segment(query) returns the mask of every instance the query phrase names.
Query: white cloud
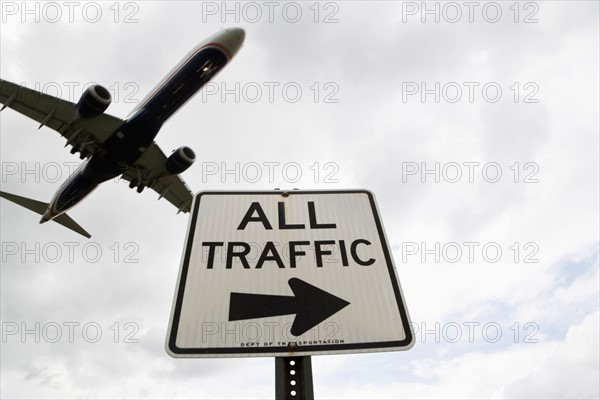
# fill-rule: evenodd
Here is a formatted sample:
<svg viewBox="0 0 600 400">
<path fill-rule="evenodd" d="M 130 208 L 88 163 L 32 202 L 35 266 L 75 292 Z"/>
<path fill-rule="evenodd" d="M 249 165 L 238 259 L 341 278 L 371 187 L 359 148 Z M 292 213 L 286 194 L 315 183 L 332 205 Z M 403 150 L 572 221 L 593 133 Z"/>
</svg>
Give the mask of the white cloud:
<svg viewBox="0 0 600 400">
<path fill-rule="evenodd" d="M 477 8 L 475 23 L 421 22 L 418 14 L 403 20 L 402 8 L 411 2 L 348 2 L 320 3 L 320 20 L 333 11 L 338 23 L 313 23 L 312 3 L 302 3 L 305 18 L 293 25 L 276 14 L 274 23 L 205 14 L 207 2 L 130 2 L 132 9 L 121 8 L 117 23 L 110 3 L 100 3 L 105 17 L 94 25 L 76 13 L 75 22 L 48 23 L 6 14 L 2 26 L 0 77 L 33 87 L 57 84 L 66 99 L 72 81 L 76 84 L 71 101 L 77 101 L 83 85 L 93 80 L 119 91 L 108 112 L 123 118 L 135 104 L 124 101 L 129 94 L 138 102 L 187 51 L 206 36 L 226 26 L 238 25 L 247 30 L 246 44 L 215 81 L 216 95 L 197 95 L 164 126 L 156 141 L 166 152 L 182 145 L 192 146 L 200 159 L 183 177 L 192 189 L 369 188 L 376 194 L 410 313 L 417 326 L 434 332 L 418 332 L 415 347 L 408 352 L 313 357 L 315 392 L 318 398 L 598 398 L 598 388 L 598 200 L 598 4 L 593 2 L 538 2 L 520 3 L 520 19 L 536 10 L 537 24 L 513 23 L 512 3 L 502 3 L 502 21 L 487 24 Z M 39 217 L 4 200 L 0 201 L 2 255 L 1 278 L 1 394 L 8 398 L 164 397 L 191 398 L 273 397 L 274 391 L 273 359 L 176 360 L 167 356 L 163 346 L 182 251 L 187 219 L 154 193 L 137 194 L 122 183 L 107 182 L 69 214 L 93 234 L 92 242 L 80 239 L 57 224 L 38 225 Z M 0 113 L 2 190 L 48 202 L 62 180 L 48 179 L 57 164 L 64 176 L 78 159 L 67 152 L 60 136 L 9 109 Z M 406 82 L 432 88 L 455 82 L 464 90 L 460 102 L 434 101 L 434 94 L 406 96 Z M 465 253 L 457 263 L 422 255 L 425 248 L 457 242 Z M 241 169 L 251 163 L 280 162 L 272 181 L 265 170 L 257 184 L 244 179 Z M 239 101 L 221 91 L 237 85 L 256 84 L 266 90 L 255 104 L 239 91 Z M 502 87 L 502 97 L 496 104 L 483 99 L 481 88 L 491 81 Z M 286 101 L 280 89 L 290 82 L 300 85 L 303 95 L 297 103 Z M 480 329 L 489 322 L 502 328 L 502 338 L 495 343 L 488 342 Z M 490 184 L 481 170 L 486 163 L 498 163 L 503 179 Z M 486 261 L 480 249 L 489 242 L 503 249 L 499 262 Z M 462 180 L 450 183 L 443 169 L 454 162 L 462 166 Z M 298 163 L 303 175 L 297 183 L 281 172 L 284 164 Z M 82 331 L 85 326 L 102 328 L 102 338 L 95 344 Z M 464 242 L 479 242 L 473 261 L 468 259 Z M 278 82 L 274 101 L 269 101 L 264 82 Z M 434 167 L 439 162 L 440 183 L 420 170 Z M 478 82 L 474 102 L 469 102 L 466 82 Z M 456 324 L 462 329 L 458 343 L 447 340 Z M 470 184 L 466 162 L 480 163 Z M 420 245 L 417 254 L 405 255 L 407 242 Z M 57 324 L 62 330 L 62 338 L 54 344 L 51 335 Z M 406 175 L 407 162 L 420 168 L 416 175 Z M 466 323 L 477 323 L 472 342 Z M 133 10 L 137 23 L 121 23 Z M 218 174 L 207 175 L 207 167 L 219 167 Z M 75 336 L 72 342 L 67 337 L 72 322 Z M 523 343 L 529 333 L 538 343 Z M 539 103 L 522 102 L 528 94 Z M 538 183 L 523 182 L 529 173 Z M 337 103 L 324 102 L 326 94 Z M 527 255 L 539 261 L 524 262 Z"/>
</svg>

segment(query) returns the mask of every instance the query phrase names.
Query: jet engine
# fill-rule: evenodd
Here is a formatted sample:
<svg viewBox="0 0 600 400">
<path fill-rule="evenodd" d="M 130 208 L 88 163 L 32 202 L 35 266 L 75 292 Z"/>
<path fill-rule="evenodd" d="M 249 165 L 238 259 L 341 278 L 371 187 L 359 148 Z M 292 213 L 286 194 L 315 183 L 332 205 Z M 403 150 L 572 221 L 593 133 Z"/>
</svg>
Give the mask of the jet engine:
<svg viewBox="0 0 600 400">
<path fill-rule="evenodd" d="M 183 146 L 173 152 L 167 159 L 166 164 L 166 168 L 170 175 L 174 175 L 179 174 L 183 172 L 191 166 L 195 160 L 195 154 L 191 148 Z"/>
<path fill-rule="evenodd" d="M 112 98 L 109 91 L 101 85 L 92 85 L 85 90 L 76 106 L 77 108 L 77 117 L 87 119 L 96 117 L 102 114 L 107 109 L 111 102 Z"/>
</svg>

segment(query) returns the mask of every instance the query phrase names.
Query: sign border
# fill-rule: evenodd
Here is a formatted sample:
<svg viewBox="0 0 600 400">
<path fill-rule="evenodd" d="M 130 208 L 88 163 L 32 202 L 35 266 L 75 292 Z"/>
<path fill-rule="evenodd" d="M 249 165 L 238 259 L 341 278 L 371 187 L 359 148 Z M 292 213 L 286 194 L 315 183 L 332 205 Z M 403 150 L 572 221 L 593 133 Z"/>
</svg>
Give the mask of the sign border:
<svg viewBox="0 0 600 400">
<path fill-rule="evenodd" d="M 291 355 L 311 355 L 343 353 L 376 352 L 380 351 L 409 350 L 414 344 L 414 336 L 411 329 L 410 320 L 398 278 L 396 274 L 393 260 L 374 196 L 371 191 L 363 189 L 335 190 L 276 190 L 270 191 L 266 190 L 244 191 L 201 191 L 194 196 L 194 202 L 191 213 L 181 266 L 171 313 L 166 344 L 167 353 L 175 358 L 184 357 L 236 357 L 266 357 L 280 354 Z M 203 195 L 273 195 L 280 196 L 284 194 L 291 195 L 304 194 L 367 194 L 387 265 L 403 328 L 406 336 L 404 340 L 370 342 L 324 345 L 305 345 L 296 347 L 292 350 L 286 346 L 282 346 L 251 348 L 242 347 L 204 348 L 178 348 L 176 342 L 193 241 L 197 223 L 200 203 Z"/>
</svg>

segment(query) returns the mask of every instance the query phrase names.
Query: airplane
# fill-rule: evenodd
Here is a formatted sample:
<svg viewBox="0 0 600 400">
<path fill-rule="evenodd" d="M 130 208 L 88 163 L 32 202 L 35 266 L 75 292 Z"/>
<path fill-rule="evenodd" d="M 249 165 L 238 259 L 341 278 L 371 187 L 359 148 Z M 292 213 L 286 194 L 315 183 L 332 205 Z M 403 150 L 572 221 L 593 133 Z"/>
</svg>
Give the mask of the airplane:
<svg viewBox="0 0 600 400">
<path fill-rule="evenodd" d="M 41 215 L 40 224 L 52 220 L 88 238 L 90 234 L 65 213 L 81 201 L 103 182 L 121 176 L 140 194 L 145 187 L 150 187 L 159 194 L 159 200 L 163 197 L 178 208 L 178 212 L 190 212 L 193 195 L 179 175 L 191 166 L 195 160 L 195 153 L 188 147 L 182 146 L 167 157 L 153 140 L 165 122 L 229 62 L 241 47 L 246 34 L 242 28 L 229 28 L 216 33 L 193 48 L 149 94 L 138 104 L 124 120 L 105 113 L 112 100 L 109 90 L 99 85 L 92 85 L 85 90 L 76 104 L 0 79 L 0 101 L 3 105 L 0 111 L 8 107 L 40 123 L 39 128 L 46 126 L 55 130 L 67 139 L 65 146 L 71 145 L 71 154 L 78 152 L 83 161 L 73 173 L 59 188 L 49 204 L 0 191 L 0 196 Z"/>
</svg>

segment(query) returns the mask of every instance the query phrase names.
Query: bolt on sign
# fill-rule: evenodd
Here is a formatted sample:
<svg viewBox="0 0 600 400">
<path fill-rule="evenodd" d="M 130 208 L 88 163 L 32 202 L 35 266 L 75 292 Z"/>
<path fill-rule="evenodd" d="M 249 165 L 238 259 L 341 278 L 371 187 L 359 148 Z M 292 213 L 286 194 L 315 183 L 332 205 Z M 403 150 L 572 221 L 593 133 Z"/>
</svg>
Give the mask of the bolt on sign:
<svg viewBox="0 0 600 400">
<path fill-rule="evenodd" d="M 402 350 L 408 349 L 414 344 L 408 314 L 374 196 L 371 192 L 363 190 L 342 190 L 338 191 L 302 191 L 200 192 L 194 198 L 166 342 L 166 351 L 174 357 L 291 356 Z"/>
</svg>

